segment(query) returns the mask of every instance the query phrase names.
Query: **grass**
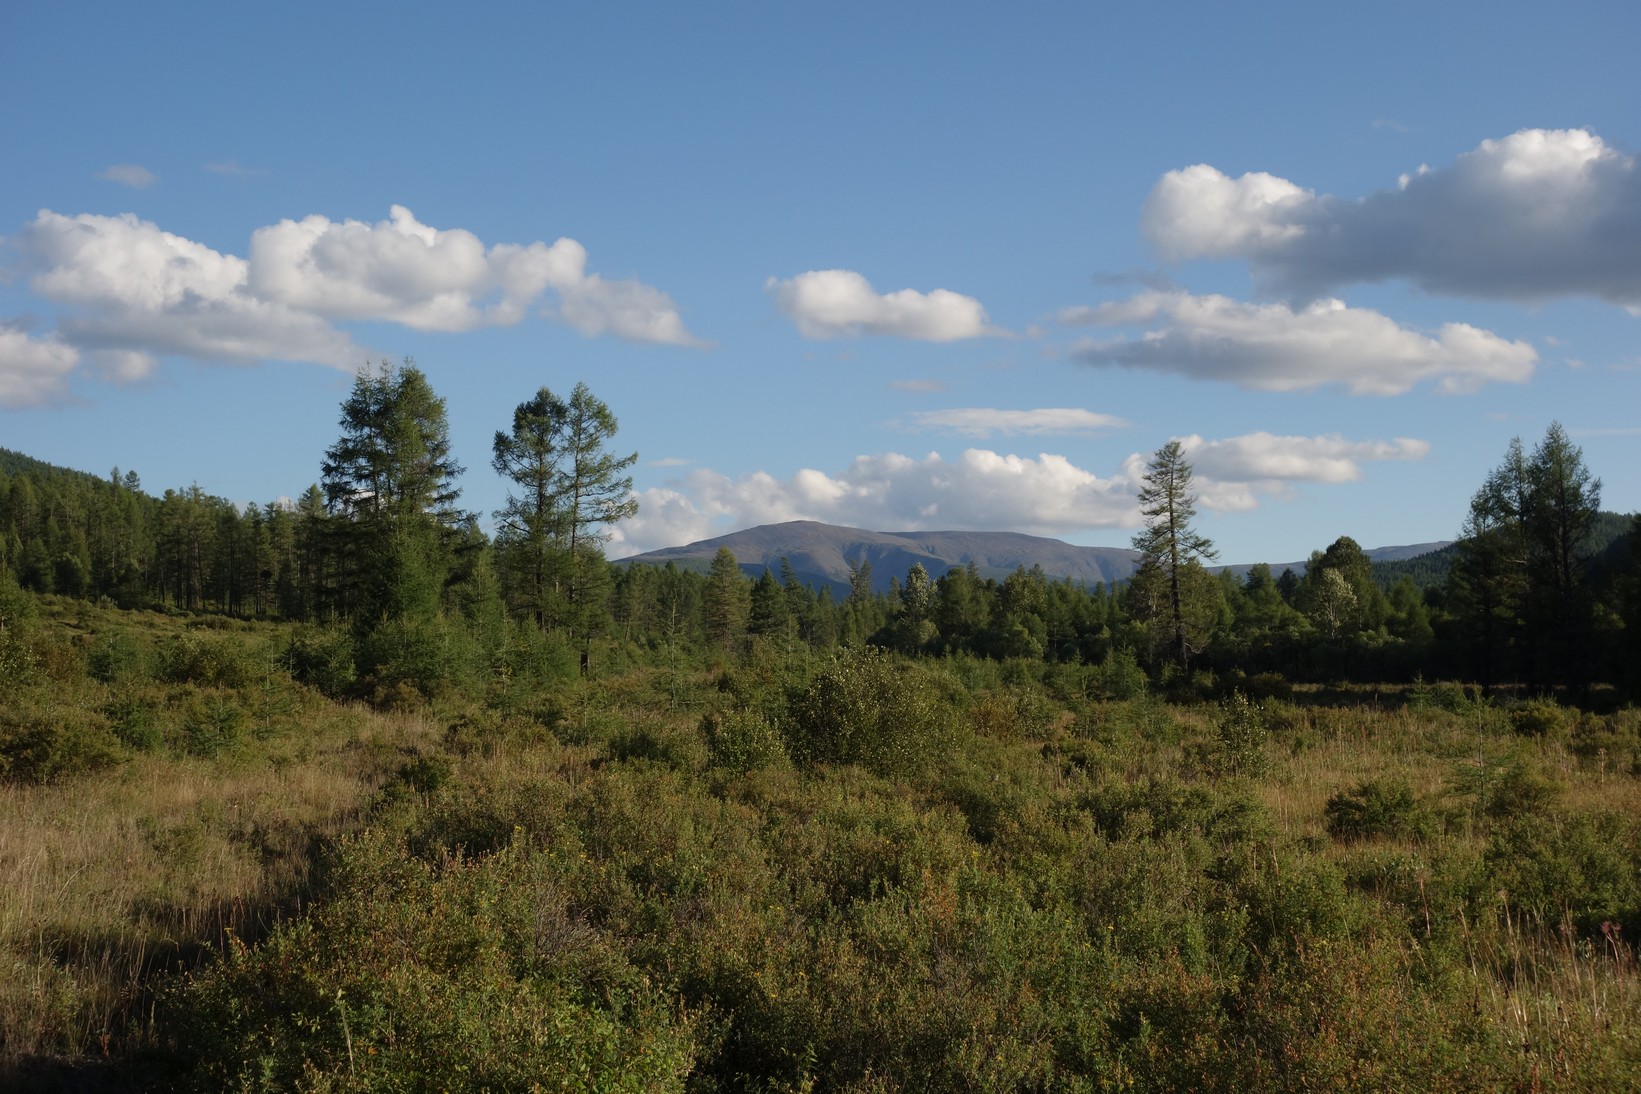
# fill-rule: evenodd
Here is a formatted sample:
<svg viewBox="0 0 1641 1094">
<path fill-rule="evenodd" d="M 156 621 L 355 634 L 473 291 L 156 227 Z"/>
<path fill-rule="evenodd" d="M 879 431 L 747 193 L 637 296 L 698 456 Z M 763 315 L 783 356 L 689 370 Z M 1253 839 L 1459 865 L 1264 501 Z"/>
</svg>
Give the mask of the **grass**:
<svg viewBox="0 0 1641 1094">
<path fill-rule="evenodd" d="M 160 974 L 194 967 L 223 949 L 230 937 L 259 940 L 282 918 L 297 913 L 310 886 L 316 847 L 360 825 L 365 808 L 410 751 L 433 748 L 442 730 L 424 713 L 387 715 L 331 704 L 271 673 L 238 689 L 199 688 L 139 678 L 101 684 L 73 671 L 77 656 L 112 631 L 134 638 L 146 656 L 189 632 L 185 621 L 155 613 L 114 613 L 46 597 L 41 626 L 52 645 L 53 675 L 7 698 L 14 716 L 48 720 L 62 707 L 97 713 L 129 699 L 146 708 L 155 732 L 149 748 L 134 749 L 111 739 L 104 758 L 89 770 L 46 782 L 0 782 L 0 962 L 0 1064 L 42 1054 L 71 1056 L 143 1045 L 152 1029 L 153 987 Z M 244 711 L 243 740 L 205 756 L 188 747 L 187 721 L 204 701 L 216 699 Z M 235 627 L 239 639 L 261 646 L 274 631 Z"/>
<path fill-rule="evenodd" d="M 288 680 L 270 658 L 283 632 L 267 625 L 205 630 L 173 616 L 125 616 L 48 601 L 41 613 L 43 676 L 9 698 L 24 720 L 72 708 L 94 763 L 0 786 L 0 923 L 0 1061 L 163 1052 L 192 1089 L 571 1088 L 562 1060 L 586 1069 L 582 1087 L 685 1090 L 1618 1090 L 1641 1081 L 1641 977 L 1628 936 L 1641 929 L 1641 782 L 1629 762 L 1641 717 L 1621 710 L 1595 724 L 1558 710 L 1410 703 L 1393 689 L 1299 694 L 1258 708 L 1097 698 L 1032 679 L 1027 665 L 867 663 L 846 708 L 862 727 L 895 717 L 893 760 L 814 747 L 850 737 L 814 705 L 830 659 L 652 668 L 628 661 L 608 678 L 446 697 L 390 714 L 333 702 Z M 1410 823 L 1348 839 L 1328 835 L 1328 801 L 1370 783 L 1411 789 Z M 116 629 L 132 639 L 131 669 L 91 678 L 89 654 Z M 116 734 L 133 704 L 148 711 L 147 731 Z"/>
</svg>

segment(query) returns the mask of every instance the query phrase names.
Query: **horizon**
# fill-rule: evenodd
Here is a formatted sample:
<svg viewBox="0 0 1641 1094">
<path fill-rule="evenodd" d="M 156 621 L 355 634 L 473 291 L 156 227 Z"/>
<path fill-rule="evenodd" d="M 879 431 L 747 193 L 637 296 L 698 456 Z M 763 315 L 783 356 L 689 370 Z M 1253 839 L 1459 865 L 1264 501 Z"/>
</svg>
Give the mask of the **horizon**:
<svg viewBox="0 0 1641 1094">
<path fill-rule="evenodd" d="M 506 486 L 489 468 L 491 437 L 541 385 L 562 393 L 584 380 L 622 423 L 612 449 L 637 452 L 638 516 L 612 529 L 616 559 L 798 518 L 859 529 L 1005 531 L 1125 551 L 1139 524 L 1134 493 L 1146 459 L 1177 438 L 1197 471 L 1198 527 L 1228 558 L 1302 558 L 1338 539 L 1403 546 L 1456 539 L 1471 498 L 1517 436 L 1529 450 L 1559 420 L 1603 485 L 1603 510 L 1641 510 L 1641 355 L 1641 153 L 1627 45 L 1641 33 L 1641 9 L 1592 1 L 1544 11 L 1524 3 L 1327 11 L 1294 3 L 1256 17 L 1218 7 L 1111 13 L 1063 3 L 1004 14 L 976 5 L 643 11 L 403 8 L 392 19 L 298 3 L 294 10 L 23 10 L 8 18 L 6 173 L 0 179 L 0 445 L 58 466 L 135 469 L 150 494 L 190 484 L 245 505 L 296 497 L 316 479 L 355 369 L 372 360 L 413 358 L 447 405 L 464 506 L 490 527 Z"/>
</svg>

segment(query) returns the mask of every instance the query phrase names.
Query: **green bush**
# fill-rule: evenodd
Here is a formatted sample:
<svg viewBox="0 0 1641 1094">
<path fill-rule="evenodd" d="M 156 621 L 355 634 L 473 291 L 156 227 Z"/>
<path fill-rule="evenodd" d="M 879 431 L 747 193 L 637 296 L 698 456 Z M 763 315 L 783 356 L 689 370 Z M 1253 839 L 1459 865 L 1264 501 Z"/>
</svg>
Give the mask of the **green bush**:
<svg viewBox="0 0 1641 1094">
<path fill-rule="evenodd" d="M 1484 900 L 1498 893 L 1518 912 L 1527 914 L 1547 926 L 1557 925 L 1566 915 L 1585 933 L 1593 933 L 1602 921 L 1630 924 L 1641 915 L 1641 828 L 1634 818 L 1609 813 L 1515 817 L 1495 827 L 1484 856 L 1486 871 L 1480 896 Z"/>
<path fill-rule="evenodd" d="M 356 680 L 355 653 L 353 639 L 347 631 L 337 628 L 303 627 L 293 633 L 281 657 L 282 665 L 296 681 L 315 688 L 328 697 L 337 698 L 347 694 Z"/>
<path fill-rule="evenodd" d="M 1405 780 L 1380 779 L 1361 782 L 1354 789 L 1336 794 L 1329 799 L 1325 807 L 1326 827 L 1332 838 L 1348 841 L 1378 837 L 1407 838 L 1423 833 L 1423 820 L 1412 790 Z"/>
<path fill-rule="evenodd" d="M 38 658 L 32 645 L 16 626 L 0 629 L 0 694 L 17 690 L 38 678 Z"/>
<path fill-rule="evenodd" d="M 621 761 L 644 760 L 683 771 L 693 771 L 705 762 L 703 743 L 699 734 L 654 723 L 628 724 L 621 726 L 612 733 L 607 744 L 607 753 L 612 760 Z"/>
<path fill-rule="evenodd" d="M 299 920 L 286 922 L 257 950 L 233 945 L 226 960 L 187 980 L 172 994 L 169 1011 L 193 1090 L 255 1090 L 433 1091 L 438 1089 L 643 1092 L 681 1091 L 697 1050 L 692 1026 L 606 936 L 569 913 L 554 881 L 550 859 L 511 849 L 482 860 L 419 861 L 385 840 L 368 840 L 346 846 L 336 870 L 338 896 Z"/>
<path fill-rule="evenodd" d="M 784 762 L 788 759 L 785 745 L 777 728 L 759 711 L 735 709 L 729 711 L 709 714 L 703 717 L 701 727 L 707 742 L 710 764 L 741 773 Z"/>
<path fill-rule="evenodd" d="M 115 736 L 128 747 L 141 752 L 155 751 L 165 744 L 164 726 L 160 717 L 160 702 L 139 692 L 121 692 L 104 705 L 104 713 Z"/>
<path fill-rule="evenodd" d="M 1515 706 L 1508 711 L 1512 731 L 1521 736 L 1542 737 L 1562 734 L 1569 726 L 1570 712 L 1565 711 L 1552 700 L 1528 700 Z M 1576 719 L 1576 712 L 1570 715 Z"/>
<path fill-rule="evenodd" d="M 858 763 L 883 776 L 917 772 L 942 755 L 952 739 L 951 709 L 938 698 L 922 665 L 896 658 L 881 650 L 869 647 L 845 652 L 818 673 L 807 686 L 788 694 L 783 725 L 790 753 L 804 763 Z"/>
<path fill-rule="evenodd" d="M 1477 696 L 1473 689 L 1451 682 L 1426 683 L 1421 675 L 1415 677 L 1414 684 L 1408 694 L 1408 705 L 1416 710 L 1440 710 L 1457 714 L 1469 714 L 1487 705 L 1487 699 Z"/>
<path fill-rule="evenodd" d="M 1131 648 L 1119 648 L 1112 651 L 1098 669 L 1095 678 L 1095 685 L 1102 696 L 1119 701 L 1139 698 L 1146 693 L 1150 682 Z"/>
<path fill-rule="evenodd" d="M 94 641 L 87 655 L 87 671 L 92 678 L 104 683 L 114 683 L 142 676 L 147 670 L 145 647 L 122 629 L 102 636 Z"/>
<path fill-rule="evenodd" d="M 1209 756 L 1211 769 L 1217 774 L 1260 778 L 1268 772 L 1270 761 L 1265 748 L 1269 735 L 1263 707 L 1252 703 L 1245 694 L 1237 692 L 1221 704 L 1215 722 L 1215 742 Z"/>
<path fill-rule="evenodd" d="M 101 711 L 31 699 L 0 705 L 0 780 L 42 783 L 109 766 L 119 761 L 121 754 L 118 742 Z"/>
<path fill-rule="evenodd" d="M 193 755 L 207 758 L 217 756 L 234 749 L 241 741 L 245 733 L 246 711 L 231 695 L 216 693 L 190 695 L 183 709 L 182 730 L 182 744 L 186 751 Z"/>
<path fill-rule="evenodd" d="M 172 683 L 190 683 L 207 687 L 244 688 L 265 675 L 269 667 L 243 635 L 211 635 L 189 632 L 174 638 L 160 648 L 158 659 L 158 676 Z"/>
</svg>

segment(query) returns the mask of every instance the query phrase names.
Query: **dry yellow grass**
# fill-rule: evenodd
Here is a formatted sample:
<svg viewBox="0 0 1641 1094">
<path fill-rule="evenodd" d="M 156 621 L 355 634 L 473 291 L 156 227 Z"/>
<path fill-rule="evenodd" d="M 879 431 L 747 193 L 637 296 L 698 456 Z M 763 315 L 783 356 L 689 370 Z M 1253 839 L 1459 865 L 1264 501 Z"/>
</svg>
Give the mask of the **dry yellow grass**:
<svg viewBox="0 0 1641 1094">
<path fill-rule="evenodd" d="M 144 1029 L 154 974 L 193 964 L 221 945 L 229 932 L 255 938 L 296 907 L 307 883 L 314 843 L 357 825 L 362 806 L 410 750 L 430 745 L 441 730 L 429 717 L 417 714 L 380 715 L 312 700 L 304 704 L 304 732 L 255 755 L 214 759 L 140 754 L 120 767 L 43 786 L 0 785 L 0 1012 L 0 1055 L 12 1057 L 40 1052 L 85 1053 Z"/>
</svg>

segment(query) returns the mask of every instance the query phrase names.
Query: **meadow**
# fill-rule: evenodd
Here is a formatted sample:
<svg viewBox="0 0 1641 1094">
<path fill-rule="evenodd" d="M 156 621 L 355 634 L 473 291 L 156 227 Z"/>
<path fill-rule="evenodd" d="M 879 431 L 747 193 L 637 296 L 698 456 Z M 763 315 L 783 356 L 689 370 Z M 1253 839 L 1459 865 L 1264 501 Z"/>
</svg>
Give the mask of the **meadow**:
<svg viewBox="0 0 1641 1094">
<path fill-rule="evenodd" d="M 0 637 L 0 1068 L 21 1089 L 718 1091 L 1629 1090 L 1641 1087 L 1641 980 L 1631 943 L 1641 916 L 1641 712 L 1482 697 L 1457 683 L 1326 689 L 1202 674 L 1163 693 L 1116 657 L 1099 666 L 958 657 L 912 659 L 864 647 L 828 654 L 760 638 L 740 657 L 602 642 L 587 678 L 567 650 L 534 649 L 529 672 L 500 661 L 424 695 L 403 689 L 348 696 L 325 684 L 325 630 L 36 596 Z"/>
</svg>

